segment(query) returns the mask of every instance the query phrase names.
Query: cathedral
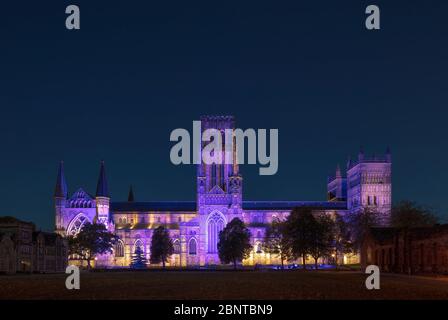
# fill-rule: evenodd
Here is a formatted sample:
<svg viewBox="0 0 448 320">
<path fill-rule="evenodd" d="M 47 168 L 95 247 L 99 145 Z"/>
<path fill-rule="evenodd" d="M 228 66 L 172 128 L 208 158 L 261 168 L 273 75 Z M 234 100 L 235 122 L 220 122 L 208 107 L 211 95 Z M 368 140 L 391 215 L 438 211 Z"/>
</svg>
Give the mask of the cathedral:
<svg viewBox="0 0 448 320">
<path fill-rule="evenodd" d="M 62 161 L 59 168 L 54 196 L 55 204 L 55 222 L 56 232 L 64 236 L 77 234 L 86 222 L 104 223 L 108 229 L 119 236 L 119 240 L 111 254 L 100 256 L 95 262 L 97 266 L 112 267 L 126 267 L 130 265 L 132 255 L 137 247 L 141 248 L 149 261 L 150 253 L 150 246 L 153 230 L 161 224 L 168 228 L 175 249 L 167 264 L 171 266 L 194 266 L 215 265 L 220 263 L 217 251 L 218 235 L 228 222 L 236 217 L 244 221 L 252 235 L 253 252 L 242 264 L 248 265 L 263 264 L 280 264 L 279 258 L 263 252 L 262 243 L 267 226 L 275 219 L 285 219 L 294 207 L 305 207 L 331 215 L 337 213 L 342 215 L 369 207 L 381 213 L 386 224 L 391 208 L 391 157 L 389 148 L 383 156 L 366 157 L 361 149 L 356 160 L 349 159 L 343 173 L 338 165 L 334 176 L 328 178 L 327 186 L 328 190 L 326 201 L 249 201 L 243 199 L 243 177 L 237 164 L 219 164 L 207 165 L 203 163 L 198 165 L 196 181 L 197 195 L 196 201 L 136 202 L 131 188 L 127 202 L 114 202 L 109 193 L 104 161 L 101 163 L 96 192 L 94 196 L 81 188 L 69 196 Z M 231 116 L 201 116 L 202 130 L 212 128 L 222 131 L 235 128 L 235 119 Z M 343 263 L 353 263 L 356 257 L 344 257 Z"/>
</svg>

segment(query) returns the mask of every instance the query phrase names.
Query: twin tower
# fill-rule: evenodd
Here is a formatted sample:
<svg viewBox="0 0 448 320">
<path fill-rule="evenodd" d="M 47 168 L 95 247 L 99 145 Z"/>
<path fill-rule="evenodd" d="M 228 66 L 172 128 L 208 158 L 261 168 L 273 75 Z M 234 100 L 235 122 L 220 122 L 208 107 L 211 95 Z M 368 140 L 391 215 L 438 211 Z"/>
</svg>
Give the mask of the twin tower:
<svg viewBox="0 0 448 320">
<path fill-rule="evenodd" d="M 101 162 L 99 175 L 95 197 L 93 197 L 81 188 L 76 191 L 71 197 L 68 197 L 68 190 L 64 170 L 64 164 L 62 160 L 59 166 L 58 173 L 54 195 L 55 205 L 55 228 L 58 233 L 65 236 L 70 229 L 74 236 L 80 230 L 86 221 L 103 223 L 109 230 L 114 229 L 110 212 L 110 197 L 104 164 L 104 161 Z M 79 213 L 81 208 L 82 213 Z M 77 216 L 82 214 L 82 216 Z"/>
<path fill-rule="evenodd" d="M 358 154 L 357 160 L 348 159 L 346 170 L 346 175 L 342 174 L 340 167 L 337 167 L 335 176 L 329 177 L 327 187 L 327 201 L 346 201 L 348 212 L 355 212 L 367 208 L 382 214 L 384 218 L 383 224 L 387 223 L 387 219 L 390 213 L 392 202 L 392 192 L 391 169 L 392 162 L 390 150 L 388 147 L 384 155 L 367 157 L 364 153 L 362 147 Z"/>
</svg>

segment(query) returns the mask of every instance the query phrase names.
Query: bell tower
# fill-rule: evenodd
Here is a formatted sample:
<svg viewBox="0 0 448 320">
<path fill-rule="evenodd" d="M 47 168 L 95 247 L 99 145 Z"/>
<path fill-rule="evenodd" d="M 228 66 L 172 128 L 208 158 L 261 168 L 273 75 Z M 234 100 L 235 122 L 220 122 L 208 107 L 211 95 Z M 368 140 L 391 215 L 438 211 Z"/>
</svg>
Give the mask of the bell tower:
<svg viewBox="0 0 448 320">
<path fill-rule="evenodd" d="M 361 148 L 359 152 L 357 161 L 349 161 L 347 167 L 347 205 L 350 212 L 355 212 L 366 209 L 372 210 L 381 214 L 381 224 L 386 226 L 389 222 L 392 202 L 391 195 L 392 189 L 391 173 L 392 160 L 390 150 L 388 147 L 386 153 L 380 156 L 365 156 L 364 152 Z"/>
<path fill-rule="evenodd" d="M 236 154 L 235 138 L 233 132 L 235 125 L 235 119 L 231 116 L 203 116 L 201 119 L 201 137 L 207 129 L 214 129 L 219 132 L 221 139 L 221 147 L 219 151 L 221 153 L 220 162 L 215 162 L 208 164 L 203 158 L 197 169 L 197 194 L 198 206 L 207 205 L 240 205 L 242 198 L 242 178 L 239 173 Z M 208 143 L 201 140 L 201 152 Z"/>
<path fill-rule="evenodd" d="M 209 129 L 214 129 L 218 131 L 221 142 L 221 146 L 216 151 L 216 147 L 209 155 L 215 159 L 219 158 L 221 161 L 207 161 L 201 157 L 201 163 L 197 165 L 197 208 L 199 223 L 199 248 L 200 264 L 218 264 L 219 260 L 217 250 L 217 245 L 219 238 L 219 233 L 225 226 L 229 222 L 236 217 L 242 219 L 242 177 L 239 172 L 236 154 L 235 138 L 234 134 L 235 122 L 234 117 L 230 116 L 203 116 L 201 119 L 201 137 L 203 137 L 205 132 Z M 208 141 L 200 141 L 201 150 L 196 152 L 202 152 L 212 140 L 212 138 Z M 216 158 L 214 152 L 220 152 L 221 156 Z M 204 152 L 205 157 L 208 152 Z"/>
</svg>

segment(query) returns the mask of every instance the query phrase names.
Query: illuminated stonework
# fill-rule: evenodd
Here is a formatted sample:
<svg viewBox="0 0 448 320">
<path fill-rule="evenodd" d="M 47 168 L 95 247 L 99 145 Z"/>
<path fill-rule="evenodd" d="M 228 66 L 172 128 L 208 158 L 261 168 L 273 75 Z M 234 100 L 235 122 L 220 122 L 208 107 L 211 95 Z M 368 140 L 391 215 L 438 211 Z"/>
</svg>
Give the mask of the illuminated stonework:
<svg viewBox="0 0 448 320">
<path fill-rule="evenodd" d="M 243 201 L 243 179 L 237 164 L 208 165 L 202 164 L 197 166 L 197 201 L 181 202 L 135 202 L 131 193 L 127 202 L 111 202 L 108 191 L 104 163 L 101 166 L 96 195 L 92 196 L 80 189 L 68 198 L 63 162 L 60 166 L 55 193 L 55 213 L 56 231 L 63 235 L 76 234 L 86 221 L 104 223 L 108 229 L 115 232 L 120 238 L 113 254 L 101 257 L 96 260 L 95 265 L 128 267 L 137 245 L 141 248 L 149 261 L 150 253 L 150 244 L 153 231 L 158 225 L 165 225 L 169 230 L 176 252 L 169 258 L 168 266 L 191 266 L 220 264 L 217 249 L 218 235 L 228 222 L 237 217 L 245 222 L 252 234 L 253 253 L 242 263 L 246 265 L 263 264 L 280 264 L 279 258 L 263 252 L 262 244 L 266 228 L 274 219 L 285 219 L 293 207 L 307 207 L 329 214 L 339 213 L 343 214 L 369 207 L 374 207 L 383 213 L 385 222 L 389 215 L 391 204 L 391 159 L 389 151 L 384 157 L 366 158 L 361 151 L 356 162 L 348 161 L 346 178 L 338 167 L 335 177 L 328 180 L 328 201 Z M 213 128 L 223 131 L 228 128 L 234 128 L 234 118 L 229 116 L 207 116 L 201 118 L 203 130 Z M 343 257 L 341 262 L 348 263 L 356 262 L 357 257 Z"/>
</svg>

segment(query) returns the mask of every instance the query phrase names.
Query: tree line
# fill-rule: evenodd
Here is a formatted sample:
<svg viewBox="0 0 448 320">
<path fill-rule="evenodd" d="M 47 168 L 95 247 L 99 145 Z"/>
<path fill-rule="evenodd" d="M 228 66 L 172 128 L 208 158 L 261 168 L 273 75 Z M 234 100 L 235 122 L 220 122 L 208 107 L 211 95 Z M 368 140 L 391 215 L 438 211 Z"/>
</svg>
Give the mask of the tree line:
<svg viewBox="0 0 448 320">
<path fill-rule="evenodd" d="M 304 270 L 307 266 L 306 261 L 309 256 L 314 260 L 314 268 L 318 269 L 318 261 L 322 258 L 337 266 L 343 256 L 358 252 L 370 228 L 383 223 L 381 214 L 371 209 L 367 209 L 342 216 L 338 214 L 330 215 L 323 212 L 316 212 L 309 208 L 294 208 L 285 220 L 281 220 L 277 218 L 267 227 L 262 244 L 263 251 L 279 259 L 283 270 L 285 264 L 294 261 L 301 261 Z M 89 269 L 93 258 L 98 255 L 113 252 L 113 248 L 118 240 L 117 236 L 109 232 L 103 224 L 95 224 L 86 223 L 78 235 L 68 237 L 70 254 L 86 261 Z M 219 234 L 218 253 L 221 263 L 226 264 L 232 264 L 235 269 L 240 262 L 249 257 L 253 249 L 250 229 L 239 219 L 234 217 Z M 409 201 L 402 201 L 393 207 L 388 224 L 393 227 L 402 228 L 409 228 L 435 225 L 439 222 L 437 217 L 431 209 Z M 162 225 L 154 230 L 151 241 L 150 264 L 162 264 L 163 269 L 174 251 L 174 247 L 168 229 Z M 136 245 L 130 264 L 131 268 L 146 268 L 147 262 L 143 249 Z"/>
</svg>

